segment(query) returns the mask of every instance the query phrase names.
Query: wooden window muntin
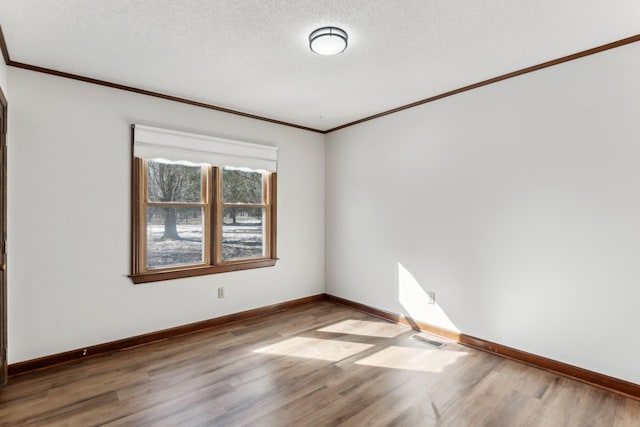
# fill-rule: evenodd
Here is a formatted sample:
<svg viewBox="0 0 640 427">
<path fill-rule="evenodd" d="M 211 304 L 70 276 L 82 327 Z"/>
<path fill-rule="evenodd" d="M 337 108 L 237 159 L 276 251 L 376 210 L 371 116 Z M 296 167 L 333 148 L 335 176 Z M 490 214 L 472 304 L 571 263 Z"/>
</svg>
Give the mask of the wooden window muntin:
<svg viewBox="0 0 640 427">
<path fill-rule="evenodd" d="M 133 162 L 132 202 L 133 228 L 132 236 L 133 240 L 132 279 L 134 283 L 141 283 L 256 268 L 271 266 L 276 264 L 276 173 L 263 173 L 263 204 L 223 204 L 222 199 L 222 168 L 208 165 L 203 166 L 205 171 L 202 175 L 202 203 L 148 202 L 148 161 L 134 157 Z M 205 250 L 204 262 L 200 264 L 192 264 L 159 268 L 148 268 L 147 263 L 147 207 L 152 206 L 168 206 L 178 207 L 182 205 L 192 207 L 201 206 L 205 214 L 203 235 Z M 228 205 L 247 207 L 265 208 L 265 214 L 263 238 L 264 256 L 228 260 L 224 260 L 222 254 L 222 219 L 223 208 Z"/>
<path fill-rule="evenodd" d="M 200 165 L 200 202 L 169 201 L 165 202 L 157 201 L 150 201 L 149 196 L 149 160 L 142 160 L 143 164 L 144 188 L 142 188 L 143 200 L 140 212 L 140 227 L 145 231 L 140 235 L 144 240 L 141 246 L 144 249 L 141 254 L 142 264 L 145 272 L 171 270 L 182 268 L 190 268 L 209 265 L 211 262 L 211 243 L 209 238 L 211 226 L 211 201 L 210 190 L 211 186 L 210 181 L 210 167 Z M 202 238 L 203 250 L 201 262 L 177 264 L 170 265 L 163 267 L 153 267 L 148 264 L 148 243 L 147 239 L 148 233 L 148 212 L 149 208 L 193 208 L 202 210 Z"/>
<path fill-rule="evenodd" d="M 269 241 L 270 237 L 269 228 L 271 213 L 269 202 L 269 174 L 265 172 L 252 171 L 261 174 L 261 198 L 260 203 L 240 202 L 225 202 L 224 197 L 224 167 L 215 168 L 216 182 L 216 193 L 219 197 L 216 198 L 217 210 L 219 214 L 216 219 L 218 222 L 216 229 L 222 231 L 217 234 L 215 239 L 216 247 L 216 264 L 235 262 L 251 259 L 270 258 L 270 248 Z M 259 209 L 264 210 L 264 215 L 262 225 L 263 229 L 262 236 L 262 245 L 263 255 L 240 258 L 229 259 L 225 260 L 224 255 L 224 243 L 223 238 L 225 225 L 223 222 L 225 217 L 224 211 L 229 208 L 234 209 Z"/>
</svg>

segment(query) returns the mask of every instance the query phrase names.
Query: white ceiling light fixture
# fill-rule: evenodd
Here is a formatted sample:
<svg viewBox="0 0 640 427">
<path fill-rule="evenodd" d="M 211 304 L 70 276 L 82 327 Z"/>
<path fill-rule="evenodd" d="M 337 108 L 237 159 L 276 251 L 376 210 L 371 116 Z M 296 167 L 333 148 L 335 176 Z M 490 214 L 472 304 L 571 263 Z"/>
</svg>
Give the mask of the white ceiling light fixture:
<svg viewBox="0 0 640 427">
<path fill-rule="evenodd" d="M 309 44 L 312 51 L 318 54 L 327 56 L 338 54 L 346 50 L 348 42 L 348 34 L 343 30 L 336 27 L 322 27 L 312 32 L 309 37 Z"/>
</svg>

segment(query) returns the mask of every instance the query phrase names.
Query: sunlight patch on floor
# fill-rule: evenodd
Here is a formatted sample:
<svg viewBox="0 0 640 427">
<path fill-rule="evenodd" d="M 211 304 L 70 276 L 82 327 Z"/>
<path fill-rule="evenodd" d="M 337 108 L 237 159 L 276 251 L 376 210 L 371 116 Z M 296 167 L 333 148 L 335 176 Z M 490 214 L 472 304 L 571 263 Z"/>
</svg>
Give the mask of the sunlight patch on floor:
<svg viewBox="0 0 640 427">
<path fill-rule="evenodd" d="M 425 349 L 409 347 L 395 346 L 390 346 L 355 363 L 355 364 L 386 368 L 410 370 L 424 372 L 440 373 L 448 366 L 456 363 L 461 358 L 466 356 L 466 353 L 457 351 L 445 351 L 437 349 Z"/>
<path fill-rule="evenodd" d="M 388 322 L 380 322 L 350 319 L 346 320 L 342 321 L 318 330 L 320 332 L 325 332 L 343 334 L 347 334 L 385 338 L 393 338 L 408 331 L 409 328 Z"/>
<path fill-rule="evenodd" d="M 352 356 L 374 346 L 372 344 L 368 344 L 331 340 L 301 337 L 294 337 L 284 341 L 255 350 L 254 352 L 259 353 L 280 355 L 314 359 L 336 362 Z"/>
</svg>

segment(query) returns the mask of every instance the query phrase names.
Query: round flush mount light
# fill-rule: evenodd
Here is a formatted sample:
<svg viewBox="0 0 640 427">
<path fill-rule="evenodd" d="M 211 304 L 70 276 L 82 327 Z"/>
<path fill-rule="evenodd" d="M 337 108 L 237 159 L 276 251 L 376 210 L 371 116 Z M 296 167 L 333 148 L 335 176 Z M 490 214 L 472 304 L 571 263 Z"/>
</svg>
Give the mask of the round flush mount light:
<svg viewBox="0 0 640 427">
<path fill-rule="evenodd" d="M 321 55 L 335 55 L 344 51 L 347 47 L 348 35 L 344 30 L 336 27 L 322 27 L 312 32 L 309 37 L 309 41 L 310 49 L 314 52 Z"/>
</svg>

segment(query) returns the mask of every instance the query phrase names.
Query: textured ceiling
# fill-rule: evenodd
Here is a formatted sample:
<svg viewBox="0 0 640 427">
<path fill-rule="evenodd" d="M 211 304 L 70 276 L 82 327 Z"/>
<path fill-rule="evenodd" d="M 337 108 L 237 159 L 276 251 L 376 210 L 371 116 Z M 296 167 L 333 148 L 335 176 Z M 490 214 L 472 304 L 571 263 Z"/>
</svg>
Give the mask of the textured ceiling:
<svg viewBox="0 0 640 427">
<path fill-rule="evenodd" d="M 640 33 L 640 0 L 211 0 L 0 0 L 0 21 L 11 60 L 175 96 L 326 131 L 343 124 L 477 82 L 611 42 Z M 335 25 L 349 32 L 349 48 L 341 55 L 326 58 L 308 51 L 308 35 L 315 27 Z"/>
</svg>

